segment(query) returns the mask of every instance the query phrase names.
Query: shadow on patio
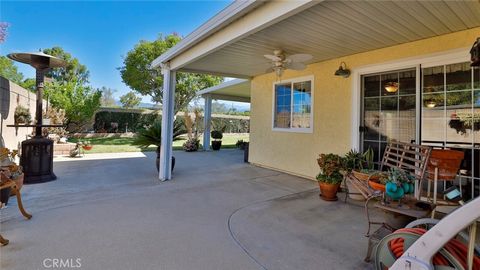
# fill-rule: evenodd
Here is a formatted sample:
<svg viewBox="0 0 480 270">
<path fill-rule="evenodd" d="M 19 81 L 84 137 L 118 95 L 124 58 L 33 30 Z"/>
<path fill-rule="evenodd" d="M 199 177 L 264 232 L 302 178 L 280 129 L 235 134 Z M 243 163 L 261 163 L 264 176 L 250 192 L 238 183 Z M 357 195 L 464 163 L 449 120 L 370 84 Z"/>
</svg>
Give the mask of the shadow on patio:
<svg viewBox="0 0 480 270">
<path fill-rule="evenodd" d="M 23 192 L 26 209 L 33 214 L 32 220 L 23 220 L 17 210 L 14 199 L 10 201 L 10 206 L 2 211 L 1 233 L 12 242 L 2 249 L 1 269 L 45 269 L 44 259 L 52 258 L 81 260 L 81 269 L 299 269 L 369 269 L 370 265 L 363 263 L 367 241 L 363 236 L 367 226 L 361 207 L 341 202 L 328 203 L 318 199 L 318 187 L 315 182 L 278 172 L 256 167 L 243 163 L 243 152 L 236 150 L 223 150 L 218 152 L 200 152 L 196 153 L 174 152 L 177 159 L 173 182 L 157 182 L 153 153 L 146 153 L 145 157 L 119 159 L 87 160 L 54 163 L 58 181 L 42 184 L 25 186 Z"/>
</svg>

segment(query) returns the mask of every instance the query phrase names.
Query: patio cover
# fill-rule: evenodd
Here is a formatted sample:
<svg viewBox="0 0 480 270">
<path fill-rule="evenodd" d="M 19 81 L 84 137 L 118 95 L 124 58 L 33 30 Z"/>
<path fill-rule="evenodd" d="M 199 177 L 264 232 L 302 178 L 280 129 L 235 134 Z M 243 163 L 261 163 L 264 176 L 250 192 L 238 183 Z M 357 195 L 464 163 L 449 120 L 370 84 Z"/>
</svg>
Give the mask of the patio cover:
<svg viewBox="0 0 480 270">
<path fill-rule="evenodd" d="M 203 146 L 204 150 L 209 150 L 210 140 L 210 128 L 212 109 L 212 99 L 221 100 L 233 101 L 240 102 L 250 102 L 250 81 L 243 79 L 234 79 L 212 87 L 197 92 L 197 95 L 203 97 L 205 101 L 204 112 L 204 123 Z"/>
<path fill-rule="evenodd" d="M 255 1 L 251 0 L 234 2 L 200 27 L 175 46 L 152 62 L 152 67 L 161 67 L 164 72 L 165 81 L 164 110 L 163 115 L 172 117 L 164 117 L 164 131 L 171 135 L 173 118 L 173 105 L 174 77 L 175 71 L 193 72 L 247 79 L 265 73 L 270 64 L 263 56 L 281 47 L 286 54 L 307 53 L 313 56 L 308 64 L 387 47 L 464 30 L 480 26 L 480 1 L 450 1 L 446 0 L 430 1 L 324 1 L 314 0 L 292 1 Z M 167 163 L 161 165 L 160 179 L 166 180 L 171 178 L 169 166 L 171 143 L 168 136 L 163 136 L 161 159 Z"/>
</svg>

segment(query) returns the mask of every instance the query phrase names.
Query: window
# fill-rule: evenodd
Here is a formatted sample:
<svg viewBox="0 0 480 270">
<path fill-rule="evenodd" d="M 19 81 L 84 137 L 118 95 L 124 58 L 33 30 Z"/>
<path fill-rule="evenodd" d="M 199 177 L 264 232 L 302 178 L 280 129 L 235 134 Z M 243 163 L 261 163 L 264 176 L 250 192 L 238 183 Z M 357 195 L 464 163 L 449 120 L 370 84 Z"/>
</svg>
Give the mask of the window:
<svg viewBox="0 0 480 270">
<path fill-rule="evenodd" d="M 287 130 L 292 131 L 307 132 L 311 131 L 312 125 L 312 115 L 311 111 L 312 105 L 312 90 L 313 78 L 308 79 L 304 78 L 302 79 L 298 79 L 287 82 L 278 83 L 274 85 L 274 107 L 273 128 L 277 130 Z"/>
</svg>

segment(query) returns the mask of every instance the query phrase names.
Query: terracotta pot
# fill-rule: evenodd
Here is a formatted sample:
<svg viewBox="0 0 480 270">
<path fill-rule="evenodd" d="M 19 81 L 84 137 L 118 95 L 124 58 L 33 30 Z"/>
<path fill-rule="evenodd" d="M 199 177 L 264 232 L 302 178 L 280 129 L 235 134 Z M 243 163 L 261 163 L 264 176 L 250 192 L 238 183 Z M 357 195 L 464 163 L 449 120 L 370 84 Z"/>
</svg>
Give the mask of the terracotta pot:
<svg viewBox="0 0 480 270">
<path fill-rule="evenodd" d="M 21 190 L 22 187 L 24 182 L 24 173 L 21 174 L 21 175 L 16 178 L 18 179 L 12 180 L 15 182 L 18 189 L 19 190 Z M 10 193 L 10 196 L 12 196 L 16 195 L 16 193 L 13 189 Z"/>
<path fill-rule="evenodd" d="M 83 149 L 87 151 L 91 150 L 93 147 L 92 145 L 85 145 L 81 147 L 83 148 Z"/>
<path fill-rule="evenodd" d="M 366 181 L 371 180 L 376 181 L 380 179 L 380 176 L 378 175 L 372 175 L 358 171 L 354 170 L 353 169 L 352 173 L 355 177 L 356 178 L 360 180 Z"/>
<path fill-rule="evenodd" d="M 438 169 L 438 180 L 443 181 L 453 181 L 457 174 L 464 156 L 464 152 L 455 150 L 451 150 L 433 149 L 429 160 L 427 169 L 430 179 L 434 180 L 435 168 L 436 166 Z"/>
<path fill-rule="evenodd" d="M 317 182 L 319 183 L 319 187 L 321 192 L 320 196 L 323 200 L 328 201 L 334 201 L 338 200 L 338 197 L 336 195 L 338 190 L 340 186 L 340 183 L 336 184 L 332 184 L 321 182 Z"/>
<path fill-rule="evenodd" d="M 384 192 L 386 191 L 385 189 L 385 185 L 377 182 L 375 181 L 369 180 L 368 183 L 369 185 L 372 189 Z"/>
</svg>

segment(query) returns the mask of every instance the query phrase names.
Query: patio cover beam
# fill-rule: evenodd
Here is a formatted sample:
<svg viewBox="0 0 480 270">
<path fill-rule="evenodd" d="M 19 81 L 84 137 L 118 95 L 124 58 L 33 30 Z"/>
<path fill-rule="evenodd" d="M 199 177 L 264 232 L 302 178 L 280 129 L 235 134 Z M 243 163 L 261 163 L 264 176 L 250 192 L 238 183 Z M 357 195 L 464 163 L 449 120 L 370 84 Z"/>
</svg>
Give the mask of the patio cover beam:
<svg viewBox="0 0 480 270">
<path fill-rule="evenodd" d="M 203 143 L 203 147 L 205 151 L 209 151 L 210 141 L 211 120 L 212 106 L 212 96 L 208 94 L 204 95 L 203 94 L 204 101 L 205 99 L 204 114 L 204 126 Z"/>
<path fill-rule="evenodd" d="M 170 69 L 169 63 L 162 65 L 163 83 L 163 93 L 162 116 L 161 145 L 160 151 L 159 174 L 159 179 L 162 181 L 170 180 L 171 176 L 173 137 L 174 110 L 175 98 L 176 71 Z"/>
</svg>

